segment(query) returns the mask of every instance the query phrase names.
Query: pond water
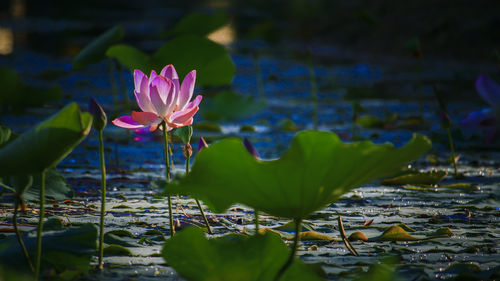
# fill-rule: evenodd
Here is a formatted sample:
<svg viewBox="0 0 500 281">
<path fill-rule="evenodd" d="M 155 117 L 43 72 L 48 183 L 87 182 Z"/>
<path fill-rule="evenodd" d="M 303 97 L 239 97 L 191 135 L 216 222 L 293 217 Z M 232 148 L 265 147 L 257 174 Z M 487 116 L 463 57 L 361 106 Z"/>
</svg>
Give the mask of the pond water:
<svg viewBox="0 0 500 281">
<path fill-rule="evenodd" d="M 397 271 L 407 280 L 447 279 L 454 276 L 448 267 L 461 262 L 472 262 L 484 271 L 500 266 L 500 199 L 498 190 L 500 181 L 500 152 L 497 145 L 487 145 L 479 132 L 459 129 L 458 123 L 469 112 L 483 107 L 475 92 L 473 82 L 480 69 L 490 69 L 482 65 L 449 60 L 423 59 L 423 92 L 419 94 L 414 88 L 418 80 L 414 59 L 395 56 L 359 53 L 329 45 L 288 42 L 287 46 L 254 40 L 240 39 L 227 45 L 237 69 L 232 86 L 235 91 L 247 95 L 258 96 L 257 75 L 261 76 L 267 107 L 248 118 L 219 122 L 221 132 L 195 130 L 193 147 L 201 135 L 211 142 L 224 137 L 250 138 L 263 159 L 277 158 L 288 146 L 296 132 L 284 130 L 282 125 L 285 119 L 293 121 L 298 130 L 313 128 L 310 78 L 307 61 L 298 56 L 306 47 L 310 47 L 318 88 L 318 129 L 338 133 L 346 142 L 352 139 L 354 125 L 358 136 L 380 143 L 389 141 L 398 146 L 406 142 L 415 131 L 432 137 L 434 162 L 425 157 L 411 164 L 414 169 L 425 171 L 436 169 L 450 172 L 442 184 L 469 183 L 477 187 L 470 189 L 447 189 L 429 188 L 424 190 L 408 186 L 388 187 L 376 182 L 357 188 L 307 220 L 316 231 L 331 237 L 337 241 L 302 241 L 299 247 L 299 257 L 307 263 L 320 263 L 330 279 L 347 280 L 379 259 L 382 254 L 399 255 L 403 261 Z M 92 273 L 81 280 L 155 280 L 160 277 L 166 280 L 181 280 L 159 255 L 163 241 L 152 239 L 146 244 L 137 243 L 147 230 L 155 229 L 169 237 L 167 199 L 155 196 L 162 192 L 152 182 L 162 179 L 164 174 L 163 146 L 160 133 L 136 134 L 109 124 L 105 130 L 106 160 L 108 168 L 108 211 L 106 217 L 106 230 L 126 229 L 137 237 L 125 239 L 135 247 L 129 247 L 134 257 L 109 256 L 105 258 L 106 267 L 102 273 Z M 22 113 L 2 113 L 0 122 L 18 132 L 22 132 L 69 102 L 76 101 L 84 108 L 90 97 L 97 97 L 111 117 L 117 115 L 105 63 L 96 64 L 79 72 L 70 72 L 70 57 L 44 53 L 25 47 L 6 57 L 0 56 L 0 66 L 11 67 L 21 74 L 25 82 L 37 85 L 60 84 L 65 95 L 63 101 L 44 108 L 29 109 Z M 98 168 L 97 137 L 93 131 L 58 167 L 75 190 L 75 197 L 63 206 L 59 203 L 49 203 L 47 217 L 57 217 L 70 224 L 98 223 L 100 176 Z M 386 242 L 380 241 L 352 242 L 361 256 L 352 256 L 341 241 L 337 223 L 337 216 L 342 217 L 347 235 L 360 230 L 370 238 L 378 236 L 389 226 L 403 223 L 413 230 L 410 234 L 416 237 L 423 237 L 443 227 L 449 228 L 454 236 L 429 240 L 405 242 Z M 438 107 L 432 93 L 432 83 L 439 83 L 450 98 L 448 102 L 456 148 L 460 157 L 457 170 L 465 176 L 462 180 L 453 178 L 453 168 L 445 161 L 449 155 L 445 131 L 440 128 L 437 115 Z M 253 212 L 243 206 L 235 206 L 221 215 L 206 210 L 216 236 L 234 232 L 251 232 L 253 228 Z M 353 124 L 352 99 L 357 99 L 366 111 L 360 115 L 372 115 L 384 119 L 390 114 L 397 113 L 396 125 L 385 128 L 363 128 Z M 53 35 L 76 29 L 84 31 L 89 27 L 80 22 L 63 22 L 44 17 L 36 23 L 7 23 L 14 31 L 24 29 L 34 32 L 41 29 L 58 26 Z M 175 217 L 182 227 L 202 222 L 193 199 L 183 198 L 174 200 Z M 181 143 L 173 143 L 175 175 L 183 174 L 184 162 Z M 131 39 L 148 29 L 157 30 L 153 22 L 142 21 L 128 27 Z M 274 227 L 287 222 L 274 217 L 262 215 L 261 226 Z M 129 95 L 132 101 L 133 80 L 129 71 L 123 71 Z M 148 49 L 155 49 L 162 41 L 149 39 L 138 44 Z M 37 218 L 28 212 L 21 216 L 21 223 L 35 224 Z M 421 111 L 424 122 L 413 126 L 404 126 L 412 117 L 419 116 Z M 12 208 L 5 207 L 0 220 L 9 221 Z M 256 51 L 259 55 L 257 59 L 262 73 L 257 73 L 253 56 Z M 44 79 L 49 72 L 61 74 L 50 80 Z M 255 131 L 240 130 L 243 125 L 250 125 Z M 199 113 L 194 122 L 205 121 Z M 373 218 L 369 226 L 362 225 Z"/>
</svg>

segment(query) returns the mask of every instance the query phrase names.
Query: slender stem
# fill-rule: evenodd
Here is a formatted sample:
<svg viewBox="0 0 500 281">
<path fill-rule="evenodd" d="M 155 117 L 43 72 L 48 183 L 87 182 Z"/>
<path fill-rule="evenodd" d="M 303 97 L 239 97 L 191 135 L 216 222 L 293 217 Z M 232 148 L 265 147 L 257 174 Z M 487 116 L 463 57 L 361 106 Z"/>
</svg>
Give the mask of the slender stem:
<svg viewBox="0 0 500 281">
<path fill-rule="evenodd" d="M 33 273 L 35 272 L 35 269 L 32 263 L 27 250 L 23 241 L 17 225 L 18 206 L 19 204 L 18 203 L 20 199 L 16 197 L 14 200 L 15 200 L 15 206 L 13 218 L 13 224 L 15 233 L 18 241 L 20 245 L 27 262 L 30 268 Z"/>
<path fill-rule="evenodd" d="M 210 225 L 206 216 L 199 200 L 197 199 L 195 199 L 196 202 L 202 216 L 206 226 L 209 234 L 213 234 Z M 190 158 L 189 154 L 185 154 L 187 155 L 186 162 L 186 176 L 189 172 Z"/>
<path fill-rule="evenodd" d="M 340 216 L 338 216 L 339 232 L 340 230 L 341 237 L 346 247 L 350 252 L 351 254 L 355 256 L 359 256 L 359 255 L 355 249 L 350 243 L 348 239 L 344 229 L 342 220 Z"/>
<path fill-rule="evenodd" d="M 104 153 L 103 136 L 103 131 L 98 129 L 99 145 L 100 162 L 101 176 L 101 202 L 100 223 L 99 246 L 98 265 L 99 269 L 103 269 L 103 261 L 104 227 L 104 220 L 106 208 L 106 173 Z"/>
<path fill-rule="evenodd" d="M 422 82 L 422 58 L 419 58 L 418 61 L 417 69 L 418 81 L 417 88 L 418 86 L 419 104 L 419 114 L 421 119 L 423 120 L 423 116 L 424 108 L 423 110 L 424 105 L 423 101 Z"/>
<path fill-rule="evenodd" d="M 167 126 L 164 121 L 161 125 L 163 128 L 164 149 L 166 170 L 165 172 L 166 174 L 166 178 L 167 184 L 170 180 L 171 176 L 170 172 L 169 159 L 169 150 L 168 139 Z M 170 236 L 171 238 L 175 234 L 175 230 L 173 218 L 172 207 L 172 203 L 171 196 L 168 196 L 169 219 L 170 229 L 171 229 Z"/>
<path fill-rule="evenodd" d="M 318 130 L 318 106 L 317 87 L 316 78 L 314 68 L 312 64 L 311 58 L 309 52 L 309 59 L 308 63 L 310 83 L 311 89 L 311 97 L 313 104 L 313 118 L 314 130 Z"/>
<path fill-rule="evenodd" d="M 255 209 L 254 208 L 254 212 L 255 228 L 255 232 L 258 233 L 259 229 L 260 220 L 259 219 L 259 211 Z"/>
<path fill-rule="evenodd" d="M 39 197 L 40 205 L 39 223 L 37 231 L 37 235 L 36 244 L 37 254 L 35 266 L 35 278 L 39 277 L 41 261 L 42 251 L 42 238 L 43 224 L 45 208 L 45 171 L 42 171 L 41 176 L 41 184 Z"/>
<path fill-rule="evenodd" d="M 448 127 L 446 130 L 447 130 L 448 139 L 450 147 L 451 155 L 454 168 L 455 177 L 459 176 L 458 175 L 456 162 L 455 158 L 456 159 L 454 148 L 454 145 L 451 133 L 451 131 Z"/>
<path fill-rule="evenodd" d="M 264 93 L 264 89 L 262 75 L 262 71 L 260 66 L 258 54 L 256 53 L 253 54 L 253 55 L 255 71 L 257 83 L 258 96 L 260 99 L 264 99 L 265 98 Z"/>
<path fill-rule="evenodd" d="M 129 96 L 127 90 L 126 84 L 123 75 L 123 71 L 121 66 L 120 63 L 117 63 L 117 65 L 118 75 L 122 92 L 123 92 L 126 109 L 130 109 L 130 101 Z"/>
<path fill-rule="evenodd" d="M 283 265 L 277 274 L 274 279 L 274 281 L 278 281 L 286 271 L 291 265 L 292 264 L 295 257 L 300 239 L 300 234 L 302 219 L 296 219 L 294 220 L 295 226 L 295 234 L 291 252 L 289 257 L 285 264 Z"/>
<path fill-rule="evenodd" d="M 115 63 L 113 59 L 109 58 L 107 61 L 108 70 L 109 74 L 109 78 L 111 86 L 113 97 L 113 101 L 116 103 L 118 100 L 118 90 L 115 75 Z"/>
</svg>

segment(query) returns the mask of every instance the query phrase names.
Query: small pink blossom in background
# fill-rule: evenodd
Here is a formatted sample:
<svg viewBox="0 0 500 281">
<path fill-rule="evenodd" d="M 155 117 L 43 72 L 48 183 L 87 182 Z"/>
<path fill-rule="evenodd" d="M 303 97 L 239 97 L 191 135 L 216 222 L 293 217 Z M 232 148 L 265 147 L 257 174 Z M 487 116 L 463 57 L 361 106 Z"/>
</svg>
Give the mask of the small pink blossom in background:
<svg viewBox="0 0 500 281">
<path fill-rule="evenodd" d="M 490 129 L 488 134 L 486 137 L 487 142 L 492 143 L 496 141 L 500 136 L 500 86 L 485 74 L 481 74 L 476 81 L 476 89 L 478 93 L 491 107 L 469 113 L 469 115 L 461 121 L 461 126 L 468 128 L 489 127 Z"/>
<path fill-rule="evenodd" d="M 168 131 L 177 128 L 193 124 L 193 117 L 199 109 L 199 105 L 202 99 L 201 95 L 196 96 L 194 100 L 190 102 L 194 91 L 196 76 L 196 71 L 194 70 L 187 74 L 182 83 L 180 84 L 178 75 L 173 65 L 167 65 L 162 70 L 159 75 L 153 70 L 149 77 L 139 70 L 134 70 L 135 95 L 137 103 L 142 112 L 132 111 L 131 116 L 124 116 L 114 119 L 112 123 L 120 127 L 133 130 L 148 128 L 150 132 L 156 130 L 161 123 L 165 122 Z"/>
</svg>

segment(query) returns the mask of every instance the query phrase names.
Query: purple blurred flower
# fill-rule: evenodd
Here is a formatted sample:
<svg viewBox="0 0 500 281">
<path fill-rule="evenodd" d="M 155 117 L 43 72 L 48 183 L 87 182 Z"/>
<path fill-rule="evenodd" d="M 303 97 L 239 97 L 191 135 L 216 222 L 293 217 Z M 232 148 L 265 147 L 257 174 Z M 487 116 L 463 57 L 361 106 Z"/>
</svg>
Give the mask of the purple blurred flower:
<svg viewBox="0 0 500 281">
<path fill-rule="evenodd" d="M 208 146 L 208 145 L 204 139 L 203 137 L 200 137 L 198 144 L 198 152 L 200 152 L 203 148 L 207 148 Z"/>
<path fill-rule="evenodd" d="M 245 147 L 249 153 L 253 155 L 256 159 L 260 159 L 260 157 L 258 153 L 252 143 L 246 138 L 245 137 L 243 142 Z"/>
<path fill-rule="evenodd" d="M 476 81 L 476 89 L 478 93 L 492 108 L 485 108 L 481 110 L 472 112 L 465 118 L 461 121 L 461 125 L 467 128 L 490 127 L 490 131 L 486 138 L 489 143 L 494 142 L 500 135 L 500 86 L 485 74 L 481 74 Z"/>
</svg>

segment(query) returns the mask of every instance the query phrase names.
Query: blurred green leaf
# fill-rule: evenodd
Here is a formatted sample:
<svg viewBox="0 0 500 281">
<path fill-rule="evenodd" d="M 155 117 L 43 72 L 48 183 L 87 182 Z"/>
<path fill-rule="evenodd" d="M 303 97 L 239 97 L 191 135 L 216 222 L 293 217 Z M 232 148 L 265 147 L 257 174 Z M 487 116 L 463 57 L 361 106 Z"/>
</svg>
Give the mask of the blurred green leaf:
<svg viewBox="0 0 500 281">
<path fill-rule="evenodd" d="M 260 281 L 273 280 L 278 271 L 288 258 L 289 250 L 278 235 L 270 233 L 262 235 L 247 236 L 240 234 L 230 234 L 213 239 L 206 239 L 203 231 L 198 228 L 190 227 L 178 233 L 172 238 L 166 241 L 163 249 L 162 255 L 169 265 L 173 267 L 180 276 L 190 281 L 214 280 L 223 281 Z M 285 272 L 280 280 L 321 280 L 304 264 L 300 260 L 296 259 L 290 268 Z"/>
<path fill-rule="evenodd" d="M 106 56 L 117 59 L 121 64 L 130 70 L 139 69 L 148 75 L 151 71 L 151 70 L 155 69 L 155 65 L 151 61 L 151 59 L 149 55 L 129 45 L 119 44 L 120 45 L 115 45 L 109 48 L 106 53 Z"/>
<path fill-rule="evenodd" d="M 30 130 L 24 133 L 0 149 L 0 176 L 7 176 L 19 174 L 34 174 L 39 173 L 53 167 L 72 151 L 75 146 L 88 134 L 92 123 L 92 118 L 90 114 L 86 113 L 81 113 L 76 102 L 68 105 L 51 117 Z"/>
<path fill-rule="evenodd" d="M 222 46 L 204 37 L 192 35 L 185 35 L 174 39 L 168 42 L 164 45 L 152 56 L 152 60 L 157 65 L 156 69 L 160 71 L 163 66 L 170 64 L 174 65 L 181 80 L 192 70 L 197 70 L 196 84 L 199 86 L 218 86 L 230 84 L 235 73 L 235 66 L 226 49 Z"/>
<path fill-rule="evenodd" d="M 181 139 L 184 144 L 189 143 L 193 134 L 193 128 L 190 124 L 189 126 L 185 126 L 178 128 L 175 129 L 174 134 Z"/>
<path fill-rule="evenodd" d="M 45 194 L 46 198 L 60 201 L 72 198 L 74 193 L 72 188 L 67 184 L 66 180 L 62 174 L 58 172 L 57 168 L 52 168 L 46 171 Z M 39 192 L 41 184 L 41 174 L 37 174 L 33 176 L 33 185 L 24 193 L 23 198 L 29 201 L 39 201 Z"/>
<path fill-rule="evenodd" d="M 207 98 L 200 110 L 204 118 L 215 121 L 227 121 L 251 117 L 252 116 L 265 109 L 266 104 L 263 100 L 258 100 L 251 96 L 238 94 L 232 91 L 223 91 L 214 96 L 216 97 Z"/>
<path fill-rule="evenodd" d="M 93 40 L 81 50 L 77 56 L 73 60 L 72 64 L 74 69 L 81 69 L 85 67 L 90 64 L 98 62 L 106 58 L 105 54 L 109 47 L 117 43 L 123 39 L 125 31 L 122 26 L 115 26 L 99 36 Z"/>
<path fill-rule="evenodd" d="M 224 11 L 218 11 L 213 14 L 194 12 L 189 14 L 180 20 L 176 25 L 168 34 L 170 36 L 175 36 L 191 34 L 201 36 L 205 36 L 223 26 L 228 23 L 228 17 Z"/>
<path fill-rule="evenodd" d="M 42 89 L 30 86 L 24 83 L 20 78 L 15 71 L 5 67 L 0 67 L 0 84 L 2 85 L 2 89 L 0 92 L 0 105 L 13 107 L 15 109 L 27 107 L 36 107 L 41 106 L 48 102 L 56 101 L 62 98 L 62 92 L 59 86 L 55 85 L 47 89 Z"/>
<path fill-rule="evenodd" d="M 235 203 L 240 203 L 275 216 L 297 219 L 305 218 L 315 211 L 339 199 L 343 194 L 360 185 L 381 177 L 386 177 L 398 172 L 407 162 L 416 159 L 431 148 L 430 139 L 417 134 L 403 147 L 398 149 L 389 144 L 375 145 L 369 141 L 343 144 L 337 135 L 325 132 L 305 131 L 296 135 L 289 149 L 280 159 L 271 161 L 259 161 L 247 152 L 241 141 L 237 139 L 227 139 L 211 145 L 198 154 L 190 174 L 181 180 L 179 184 L 166 185 L 165 194 L 187 194 L 202 200 L 215 212 L 222 212 Z"/>
</svg>

